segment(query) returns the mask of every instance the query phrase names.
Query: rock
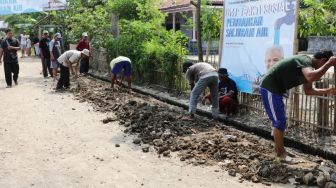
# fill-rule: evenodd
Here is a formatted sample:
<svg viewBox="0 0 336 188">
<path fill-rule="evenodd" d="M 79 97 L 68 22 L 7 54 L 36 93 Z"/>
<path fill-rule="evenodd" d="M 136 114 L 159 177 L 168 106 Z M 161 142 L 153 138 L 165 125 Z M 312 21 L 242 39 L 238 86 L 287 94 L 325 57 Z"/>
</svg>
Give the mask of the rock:
<svg viewBox="0 0 336 188">
<path fill-rule="evenodd" d="M 239 173 L 245 173 L 250 169 L 245 165 L 239 165 L 238 167 Z"/>
<path fill-rule="evenodd" d="M 288 179 L 288 180 L 291 185 L 295 185 L 298 184 L 298 183 L 295 178 L 292 178 Z"/>
<path fill-rule="evenodd" d="M 260 171 L 260 175 L 263 177 L 269 177 L 271 172 L 271 170 L 269 166 L 266 165 L 262 167 Z"/>
<path fill-rule="evenodd" d="M 333 182 L 327 182 L 324 187 L 325 188 L 336 188 L 336 184 Z"/>
<path fill-rule="evenodd" d="M 105 124 L 115 121 L 117 120 L 109 117 L 104 119 L 101 121 Z"/>
<path fill-rule="evenodd" d="M 318 169 L 319 170 L 325 173 L 327 172 L 327 173 L 331 174 L 333 171 L 333 169 L 329 167 L 322 165 L 320 165 Z"/>
<path fill-rule="evenodd" d="M 237 142 L 237 140 L 238 140 L 236 136 L 232 135 L 225 135 L 224 138 L 229 141 L 232 142 Z"/>
<path fill-rule="evenodd" d="M 77 110 L 74 108 L 72 108 L 72 110 Z"/>
<path fill-rule="evenodd" d="M 153 145 L 156 146 L 162 146 L 163 144 L 163 140 L 161 139 L 157 139 L 153 140 Z"/>
<path fill-rule="evenodd" d="M 136 101 L 132 100 L 130 100 L 128 104 L 131 106 L 134 106 L 138 103 Z"/>
<path fill-rule="evenodd" d="M 206 163 L 208 161 L 205 159 L 199 159 L 201 160 L 197 160 L 197 163 L 201 165 Z"/>
<path fill-rule="evenodd" d="M 137 138 L 133 140 L 133 143 L 136 144 L 140 144 L 141 142 L 142 141 L 138 138 Z"/>
<path fill-rule="evenodd" d="M 115 147 L 120 147 L 120 144 L 115 144 Z"/>
<path fill-rule="evenodd" d="M 149 152 L 149 147 L 147 146 L 148 147 L 144 147 L 143 146 L 142 151 L 145 153 Z"/>
<path fill-rule="evenodd" d="M 170 129 L 166 129 L 162 135 L 163 138 L 168 138 L 172 135 Z"/>
<path fill-rule="evenodd" d="M 332 181 L 335 183 L 336 183 L 336 172 L 335 172 L 331 174 L 330 179 Z"/>
<path fill-rule="evenodd" d="M 320 164 L 322 161 L 323 163 L 323 160 L 318 158 L 316 158 L 312 160 L 314 162 Z"/>
<path fill-rule="evenodd" d="M 249 160 L 250 158 L 250 156 L 248 155 L 243 154 L 239 154 L 239 157 L 242 159 Z"/>
<path fill-rule="evenodd" d="M 303 179 L 303 183 L 307 185 L 312 185 L 312 183 L 313 183 L 315 179 L 314 175 L 310 172 L 304 176 Z"/>
<path fill-rule="evenodd" d="M 257 176 L 253 176 L 251 179 L 253 183 L 259 183 L 260 180 L 259 180 Z"/>
<path fill-rule="evenodd" d="M 327 181 L 326 177 L 322 174 L 324 173 L 320 173 L 319 177 L 318 175 L 316 182 L 317 180 L 317 184 L 318 186 L 323 188 Z"/>
<path fill-rule="evenodd" d="M 263 182 L 261 183 L 267 186 L 271 186 L 272 184 L 268 182 Z"/>
<path fill-rule="evenodd" d="M 166 151 L 164 151 L 163 154 L 164 157 L 169 157 L 170 155 L 170 151 L 168 150 Z"/>
<path fill-rule="evenodd" d="M 236 177 L 236 171 L 235 171 L 231 169 L 228 171 L 228 173 L 229 175 L 235 177 Z"/>
</svg>

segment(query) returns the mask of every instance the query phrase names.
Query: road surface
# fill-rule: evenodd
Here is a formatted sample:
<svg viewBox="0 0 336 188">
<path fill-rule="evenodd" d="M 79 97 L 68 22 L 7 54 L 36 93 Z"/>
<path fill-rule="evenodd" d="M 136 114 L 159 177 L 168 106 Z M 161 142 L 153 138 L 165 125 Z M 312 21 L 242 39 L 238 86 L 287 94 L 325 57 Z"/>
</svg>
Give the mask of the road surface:
<svg viewBox="0 0 336 188">
<path fill-rule="evenodd" d="M 41 69 L 40 60 L 33 58 L 20 59 L 20 70 L 19 85 L 12 88 L 6 89 L 2 64 L 0 72 L 0 188 L 38 187 L 45 188 L 89 187 L 127 188 L 146 187 L 160 188 L 169 187 L 209 187 L 213 188 L 220 187 L 267 187 L 261 184 L 255 184 L 247 182 L 239 183 L 238 178 L 233 178 L 216 166 L 192 166 L 180 161 L 176 158 L 158 158 L 155 152 L 143 153 L 140 147 L 132 145 L 132 138 L 123 134 L 122 129 L 117 122 L 104 124 L 100 121 L 108 115 L 97 112 L 87 103 L 81 103 L 74 99 L 72 93 L 56 93 L 52 89 L 55 83 L 50 79 L 44 79 L 40 73 Z M 120 143 L 120 147 L 115 146 Z"/>
</svg>

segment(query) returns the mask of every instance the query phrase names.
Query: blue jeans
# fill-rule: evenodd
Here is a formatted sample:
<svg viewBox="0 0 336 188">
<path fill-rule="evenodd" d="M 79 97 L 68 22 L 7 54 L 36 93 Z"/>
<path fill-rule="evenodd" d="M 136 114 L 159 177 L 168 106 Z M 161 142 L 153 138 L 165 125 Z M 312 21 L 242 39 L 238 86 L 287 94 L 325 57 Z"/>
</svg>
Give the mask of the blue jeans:
<svg viewBox="0 0 336 188">
<path fill-rule="evenodd" d="M 199 98 L 201 94 L 208 86 L 210 90 L 210 94 L 213 100 L 212 101 L 212 114 L 214 118 L 217 118 L 219 113 L 219 109 L 218 86 L 218 76 L 216 72 L 212 72 L 214 73 L 208 73 L 208 74 L 201 77 L 197 82 L 191 93 L 190 97 L 189 106 L 189 114 L 195 114 L 197 107 L 197 103 Z"/>
</svg>

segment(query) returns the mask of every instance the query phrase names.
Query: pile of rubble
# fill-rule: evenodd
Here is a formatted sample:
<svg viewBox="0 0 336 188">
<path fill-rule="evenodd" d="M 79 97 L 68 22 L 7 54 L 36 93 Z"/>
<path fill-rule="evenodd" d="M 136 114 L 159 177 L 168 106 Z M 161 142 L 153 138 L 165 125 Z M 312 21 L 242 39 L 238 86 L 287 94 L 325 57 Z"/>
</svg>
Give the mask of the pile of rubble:
<svg viewBox="0 0 336 188">
<path fill-rule="evenodd" d="M 138 135 L 133 143 L 141 146 L 143 152 L 148 152 L 152 146 L 160 156 L 169 157 L 172 152 L 177 152 L 180 160 L 197 165 L 201 165 L 206 164 L 211 165 L 218 164 L 232 176 L 240 175 L 241 180 L 249 180 L 256 183 L 260 182 L 268 185 L 267 182 L 282 183 L 289 183 L 297 185 L 315 185 L 328 188 L 332 187 L 336 187 L 336 169 L 334 163 L 311 156 L 296 156 L 297 160 L 301 160 L 298 164 L 290 165 L 280 163 L 274 161 L 273 147 L 272 142 L 263 139 L 256 136 L 229 128 L 217 122 L 209 120 L 205 118 L 197 116 L 194 121 L 183 121 L 181 117 L 185 115 L 186 112 L 180 108 L 169 105 L 140 94 L 130 92 L 123 88 L 119 88 L 119 91 L 111 91 L 108 84 L 92 78 L 82 78 L 80 82 L 80 87 L 73 90 L 75 95 L 80 102 L 87 101 L 93 104 L 98 111 L 105 112 L 115 112 L 116 118 L 108 117 L 102 121 L 106 123 L 113 121 L 117 121 L 126 128 L 124 133 Z"/>
</svg>

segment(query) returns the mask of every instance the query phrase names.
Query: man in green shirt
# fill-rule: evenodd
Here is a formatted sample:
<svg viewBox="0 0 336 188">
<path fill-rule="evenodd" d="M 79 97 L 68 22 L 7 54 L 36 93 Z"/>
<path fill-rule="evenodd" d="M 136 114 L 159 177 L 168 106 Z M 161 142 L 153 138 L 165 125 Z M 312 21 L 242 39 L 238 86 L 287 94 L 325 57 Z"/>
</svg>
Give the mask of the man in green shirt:
<svg viewBox="0 0 336 188">
<path fill-rule="evenodd" d="M 285 106 L 283 101 L 283 97 L 286 93 L 286 91 L 292 88 L 303 84 L 305 93 L 307 95 L 320 95 L 329 94 L 336 95 L 336 88 L 318 89 L 313 88 L 312 83 L 320 79 L 327 71 L 331 67 L 336 65 L 336 58 L 331 51 L 324 50 L 314 54 L 313 58 L 303 55 L 297 55 L 280 61 L 269 70 L 263 78 L 261 84 L 260 91 L 266 112 L 272 122 L 273 129 L 272 130 L 272 134 L 274 137 L 275 145 L 275 149 L 277 156 L 280 160 L 288 160 L 283 140 L 286 127 L 286 121 Z"/>
</svg>

